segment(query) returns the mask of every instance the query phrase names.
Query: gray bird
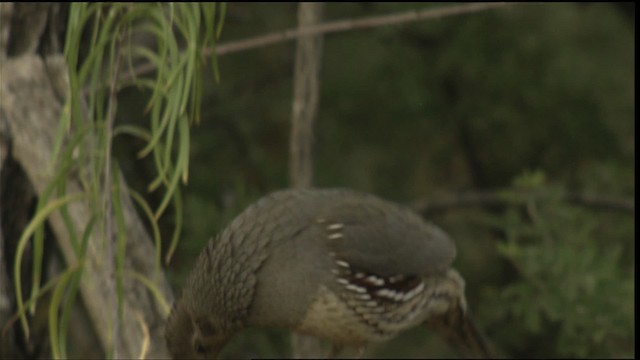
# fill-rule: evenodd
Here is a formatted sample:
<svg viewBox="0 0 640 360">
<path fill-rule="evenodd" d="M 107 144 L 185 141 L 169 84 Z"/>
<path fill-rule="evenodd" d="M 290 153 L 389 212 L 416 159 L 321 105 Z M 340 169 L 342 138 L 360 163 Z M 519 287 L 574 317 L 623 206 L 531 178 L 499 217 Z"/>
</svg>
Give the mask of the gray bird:
<svg viewBox="0 0 640 360">
<path fill-rule="evenodd" d="M 279 327 L 328 340 L 334 345 L 333 356 L 344 346 L 363 347 L 370 343 L 389 340 L 400 332 L 422 323 L 439 330 L 463 356 L 490 357 L 489 348 L 471 320 L 464 295 L 464 279 L 450 266 L 456 255 L 455 245 L 443 231 L 406 208 L 364 193 L 343 189 L 294 189 L 278 191 L 264 197 L 246 209 L 218 236 L 210 241 L 198 258 L 186 282 L 180 298 L 175 303 L 166 325 L 166 339 L 169 352 L 175 358 L 215 358 L 227 342 L 241 329 L 251 326 Z"/>
</svg>

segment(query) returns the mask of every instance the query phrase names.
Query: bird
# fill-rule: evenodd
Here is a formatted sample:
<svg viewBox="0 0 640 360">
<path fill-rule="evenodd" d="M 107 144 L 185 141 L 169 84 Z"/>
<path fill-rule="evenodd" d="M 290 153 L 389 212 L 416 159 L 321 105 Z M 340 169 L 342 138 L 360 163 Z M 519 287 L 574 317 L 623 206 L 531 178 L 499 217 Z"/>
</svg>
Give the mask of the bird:
<svg viewBox="0 0 640 360">
<path fill-rule="evenodd" d="M 234 335 L 248 327 L 264 326 L 282 328 L 327 340 L 333 345 L 331 356 L 335 356 L 346 347 L 355 347 L 362 350 L 368 345 L 389 340 L 401 332 L 421 324 L 440 332 L 461 355 L 473 357 L 492 357 L 490 346 L 472 320 L 464 294 L 465 280 L 451 265 L 456 255 L 455 243 L 443 230 L 406 207 L 364 192 L 343 188 L 313 189 L 284 189 L 266 195 L 248 207 L 220 233 L 209 241 L 198 257 L 166 322 L 165 334 L 167 349 L 173 358 L 215 358 Z"/>
</svg>

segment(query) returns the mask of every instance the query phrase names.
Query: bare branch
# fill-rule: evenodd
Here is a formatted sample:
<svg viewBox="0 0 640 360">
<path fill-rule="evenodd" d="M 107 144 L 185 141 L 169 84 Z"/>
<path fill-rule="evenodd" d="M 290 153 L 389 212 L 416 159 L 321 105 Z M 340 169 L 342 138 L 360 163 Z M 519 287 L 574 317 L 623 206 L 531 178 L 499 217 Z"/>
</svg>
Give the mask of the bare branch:
<svg viewBox="0 0 640 360">
<path fill-rule="evenodd" d="M 216 54 L 221 55 L 267 46 L 276 43 L 291 40 L 302 36 L 324 34 L 392 25 L 430 19 L 434 19 L 477 12 L 502 7 L 514 4 L 512 3 L 473 3 L 467 4 L 443 7 L 434 9 L 430 8 L 421 10 L 412 10 L 395 14 L 369 17 L 358 19 L 351 19 L 341 20 L 303 28 L 291 29 L 279 32 L 275 32 L 244 40 L 222 44 L 216 47 Z"/>
<path fill-rule="evenodd" d="M 634 200 L 614 198 L 603 196 L 572 193 L 565 195 L 565 201 L 575 205 L 593 208 L 594 209 L 615 211 L 628 213 L 633 215 L 635 211 L 635 205 Z"/>
<path fill-rule="evenodd" d="M 533 194 L 527 192 L 505 191 L 493 190 L 495 191 L 482 191 L 450 195 L 432 200 L 428 200 L 424 199 L 416 201 L 412 204 L 413 208 L 424 215 L 430 215 L 460 208 L 466 208 L 480 206 L 499 206 L 523 204 L 525 198 Z M 633 215 L 635 211 L 635 206 L 633 200 L 594 195 L 590 195 L 575 193 L 569 193 L 561 196 L 560 200 L 573 205 L 591 208 L 597 210 L 613 211 L 625 213 Z M 544 200 L 549 198 L 546 193 L 534 194 L 537 200 Z"/>
<path fill-rule="evenodd" d="M 295 39 L 302 36 L 325 34 L 400 24 L 425 20 L 430 20 L 472 13 L 514 5 L 519 3 L 498 2 L 500 3 L 474 3 L 418 10 L 414 10 L 388 15 L 375 16 L 356 19 L 348 19 L 330 22 L 304 28 L 295 28 L 282 31 L 273 32 L 243 40 L 233 41 L 216 46 L 215 53 L 219 56 L 267 46 Z M 151 63 L 146 63 L 137 66 L 120 79 L 124 81 L 128 81 L 138 76 L 154 71 L 156 66 Z M 202 52 L 209 57 L 212 51 L 209 47 Z"/>
<path fill-rule="evenodd" d="M 290 140 L 290 156 L 289 177 L 291 186 L 298 188 L 307 188 L 312 186 L 313 170 L 313 158 L 312 154 L 313 142 L 313 126 L 317 112 L 319 93 L 319 75 L 322 56 L 322 33 L 311 34 L 308 30 L 316 27 L 322 22 L 323 2 L 300 2 L 298 6 L 298 25 L 297 32 L 304 35 L 297 38 L 294 72 L 291 127 Z M 293 358 L 318 358 L 327 353 L 318 339 L 299 334 L 291 334 L 291 341 Z"/>
<path fill-rule="evenodd" d="M 290 144 L 290 182 L 293 187 L 310 187 L 312 183 L 313 169 L 312 149 L 313 135 L 313 125 L 317 111 L 319 87 L 319 76 L 322 53 L 322 35 L 317 34 L 298 37 L 295 61 Z M 300 31 L 317 25 L 321 20 L 323 3 L 300 3 L 298 14 Z"/>
</svg>

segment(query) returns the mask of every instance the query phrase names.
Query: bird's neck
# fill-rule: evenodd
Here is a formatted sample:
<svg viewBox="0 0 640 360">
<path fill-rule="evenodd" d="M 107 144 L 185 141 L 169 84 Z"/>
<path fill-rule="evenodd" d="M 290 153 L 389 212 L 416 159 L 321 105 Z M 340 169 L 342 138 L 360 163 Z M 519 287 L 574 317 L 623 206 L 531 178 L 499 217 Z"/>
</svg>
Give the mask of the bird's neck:
<svg viewBox="0 0 640 360">
<path fill-rule="evenodd" d="M 213 323 L 228 330 L 236 330 L 244 326 L 247 318 L 255 286 L 255 271 L 260 261 L 254 257 L 238 254 L 232 243 L 222 236 L 218 236 L 210 242 L 200 255 L 187 281 L 185 292 L 189 294 L 190 307 L 195 314 L 209 317 Z"/>
</svg>

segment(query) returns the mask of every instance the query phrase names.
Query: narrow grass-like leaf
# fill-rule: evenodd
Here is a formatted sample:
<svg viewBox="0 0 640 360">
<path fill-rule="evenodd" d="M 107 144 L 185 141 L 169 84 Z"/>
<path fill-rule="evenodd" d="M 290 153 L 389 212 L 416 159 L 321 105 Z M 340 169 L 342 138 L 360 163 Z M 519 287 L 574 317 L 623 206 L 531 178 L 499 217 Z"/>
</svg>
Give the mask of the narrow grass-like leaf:
<svg viewBox="0 0 640 360">
<path fill-rule="evenodd" d="M 116 247 L 116 288 L 118 303 L 118 316 L 121 321 L 123 316 L 124 292 L 124 285 L 123 281 L 124 267 L 126 256 L 126 241 L 127 243 L 126 227 L 121 199 L 121 186 L 120 181 L 121 175 L 116 163 L 114 162 L 113 166 L 112 181 L 112 204 L 116 219 L 116 242 L 117 240 Z"/>
<path fill-rule="evenodd" d="M 149 131 L 141 127 L 133 125 L 119 125 L 114 128 L 113 136 L 115 136 L 127 134 L 138 138 L 142 140 L 147 141 L 152 137 Z"/>
<path fill-rule="evenodd" d="M 30 298 L 34 298 L 38 296 L 41 279 L 42 269 L 42 264 L 44 252 L 44 223 L 35 229 L 33 240 L 33 256 L 32 263 L 33 267 L 32 280 L 32 285 Z M 70 242 L 74 251 L 77 251 L 77 241 L 74 227 L 68 212 L 67 205 L 62 205 L 59 210 L 68 233 Z M 53 185 L 58 188 L 58 195 L 64 196 L 66 188 L 66 171 L 60 171 L 53 181 L 48 185 Z M 35 313 L 36 302 L 33 302 L 30 311 L 31 314 Z M 50 195 L 50 191 L 43 199 L 48 202 Z M 67 169 L 70 167 L 63 165 L 63 169 Z"/>
<path fill-rule="evenodd" d="M 30 296 L 32 298 L 38 297 L 41 279 L 43 254 L 44 248 L 44 222 L 35 228 L 33 240 L 33 256 L 32 263 L 33 267 L 32 276 L 32 286 Z M 43 191 L 39 199 L 36 209 L 36 214 L 42 209 L 49 200 L 54 189 L 66 175 L 70 165 L 67 163 L 63 163 L 62 167 L 55 175 L 52 180 Z M 31 314 L 35 313 L 36 302 L 33 302 L 29 309 Z M 62 205 L 61 209 L 65 207 Z"/>
<path fill-rule="evenodd" d="M 52 172 L 55 166 L 65 138 L 65 134 L 69 131 L 71 121 L 70 108 L 70 103 L 66 102 L 62 110 L 62 112 L 56 131 L 54 139 L 54 144 L 52 154 L 50 158 L 48 172 Z"/>
<path fill-rule="evenodd" d="M 201 107 L 202 93 L 203 92 L 202 87 L 203 82 L 201 77 L 197 77 L 194 83 L 194 88 L 191 95 L 192 98 L 190 110 L 190 115 L 191 113 L 193 119 L 192 123 L 199 124 L 201 119 L 201 110 L 200 112 Z M 197 64 L 196 73 L 201 73 L 202 67 L 198 62 Z"/>
<path fill-rule="evenodd" d="M 181 100 L 180 96 L 182 87 L 184 86 L 184 81 L 182 77 L 178 77 L 176 80 L 177 82 L 168 95 L 167 105 L 165 110 L 169 119 L 164 144 L 164 157 L 162 163 L 163 167 L 165 170 L 165 174 L 169 175 L 170 169 L 171 168 L 167 165 L 171 163 L 170 159 L 173 146 L 173 139 L 175 132 L 176 122 L 178 122 L 181 115 L 179 107 Z"/>
<path fill-rule="evenodd" d="M 182 90 L 181 101 L 179 107 L 179 115 L 182 115 L 186 111 L 187 103 L 190 98 L 189 94 L 191 91 L 191 84 L 195 77 L 195 64 L 200 60 L 198 57 L 198 41 L 200 25 L 200 5 L 193 3 L 183 7 L 184 11 L 184 18 L 186 25 L 184 29 L 184 35 L 187 40 L 187 48 L 183 55 L 186 59 L 186 67 L 183 74 L 184 83 L 182 85 Z"/>
<path fill-rule="evenodd" d="M 164 296 L 156 284 L 143 275 L 133 271 L 127 271 L 126 274 L 134 278 L 139 281 L 149 289 L 154 296 L 154 297 L 159 304 L 162 311 L 162 315 L 166 318 L 169 315 L 171 308 Z"/>
<path fill-rule="evenodd" d="M 146 156 L 152 151 L 160 139 L 161 139 L 165 129 L 171 122 L 171 121 L 177 117 L 178 110 L 178 106 L 173 104 L 175 102 L 179 103 L 180 99 L 179 97 L 171 96 L 175 94 L 167 93 L 167 97 L 168 99 L 159 129 L 153 131 L 153 137 L 147 146 L 138 153 L 139 158 Z M 168 92 L 168 87 L 174 83 L 172 82 L 178 80 L 182 85 L 180 74 L 180 68 L 186 60 L 183 59 L 180 65 L 173 70 L 165 87 L 163 92 Z"/>
<path fill-rule="evenodd" d="M 226 2 L 223 2 L 219 3 L 220 8 L 219 15 L 217 23 L 216 40 L 220 38 L 224 23 L 226 14 Z M 212 52 L 215 54 L 215 51 Z"/>
<path fill-rule="evenodd" d="M 161 112 L 163 115 L 162 116 L 167 116 L 165 112 L 163 112 L 163 102 L 159 102 L 154 104 L 155 105 L 151 108 L 150 117 L 150 131 L 151 137 L 147 142 L 152 142 L 153 134 L 158 131 L 159 124 L 161 123 Z M 144 155 L 141 149 L 136 156 L 141 159 Z M 155 150 L 152 147 L 151 150 Z"/>
<path fill-rule="evenodd" d="M 93 233 L 94 226 L 95 226 L 97 217 L 94 214 L 89 221 L 86 226 L 81 240 L 80 246 L 80 250 L 78 260 L 80 263 L 84 263 L 86 255 L 86 250 L 90 238 Z"/>
<path fill-rule="evenodd" d="M 175 64 L 172 70 L 167 77 L 166 82 L 164 85 L 164 92 L 168 92 L 170 88 L 174 87 L 174 82 L 178 80 L 182 79 L 183 75 L 183 71 L 182 71 L 188 60 L 188 58 L 179 53 L 179 59 Z M 176 86 L 180 88 L 182 86 Z"/>
<path fill-rule="evenodd" d="M 161 159 L 163 151 L 163 147 L 161 143 L 158 143 L 156 151 L 154 151 L 153 155 L 155 164 L 158 171 L 158 176 L 149 184 L 148 189 L 149 192 L 156 190 L 159 186 L 163 184 L 167 186 L 169 185 L 169 180 L 167 176 L 171 171 L 172 167 L 171 164 L 167 164 L 165 169 Z"/>
<path fill-rule="evenodd" d="M 175 39 L 171 35 L 171 27 L 170 20 L 166 20 L 164 9 L 159 6 L 157 7 L 153 7 L 149 13 L 149 15 L 154 22 L 149 31 L 153 33 L 158 43 L 158 50 L 159 58 L 164 60 L 158 63 L 154 90 L 147 106 L 147 110 L 160 98 L 163 81 L 160 80 L 165 78 L 167 64 L 168 43 L 172 43 Z"/>
<path fill-rule="evenodd" d="M 60 208 L 60 213 L 62 218 L 69 237 L 70 244 L 75 252 L 79 251 L 78 250 L 78 245 L 79 245 L 75 228 L 71 215 L 69 213 L 68 207 L 65 205 Z M 58 191 L 58 196 L 63 196 L 66 194 L 67 186 L 67 176 L 61 176 L 59 181 L 57 185 Z"/>
<path fill-rule="evenodd" d="M 161 264 L 161 239 L 160 232 L 157 221 L 154 217 L 153 212 L 151 208 L 144 198 L 138 193 L 133 190 L 129 190 L 130 194 L 142 209 L 148 219 L 152 229 L 154 242 L 156 249 L 156 271 L 159 272 Z"/>
<path fill-rule="evenodd" d="M 208 3 L 200 3 L 201 8 L 202 7 L 201 11 L 204 19 L 205 29 L 205 35 L 202 42 L 201 46 L 206 46 L 210 41 L 215 41 L 216 33 L 215 21 L 216 9 L 215 2 L 214 4 Z"/>
<path fill-rule="evenodd" d="M 164 156 L 162 164 L 167 170 L 167 175 L 171 178 L 171 168 L 169 164 L 171 164 L 171 152 L 173 148 L 173 141 L 175 133 L 176 123 L 180 121 L 180 118 L 176 116 L 177 117 L 171 119 L 169 126 L 166 133 L 166 137 L 164 141 Z"/>
<path fill-rule="evenodd" d="M 180 140 L 178 154 L 176 165 L 176 169 L 170 181 L 168 189 L 155 214 L 155 218 L 157 219 L 162 215 L 168 204 L 178 183 L 181 173 L 180 169 L 182 169 L 187 163 L 189 152 L 189 135 L 188 120 L 184 117 L 179 123 L 179 130 Z"/>
<path fill-rule="evenodd" d="M 181 131 L 180 152 L 184 152 L 183 156 L 184 158 L 184 163 L 179 166 L 176 170 L 178 171 L 182 170 L 182 180 L 184 184 L 188 183 L 189 171 L 189 159 L 190 141 L 189 122 L 186 116 L 180 120 L 184 123 L 180 131 Z"/>
<path fill-rule="evenodd" d="M 19 310 L 22 314 L 20 318 L 22 327 L 26 338 L 29 339 L 29 331 L 27 321 L 24 312 L 24 302 L 22 297 L 21 278 L 21 267 L 24 250 L 29 239 L 37 227 L 54 211 L 60 207 L 74 201 L 82 199 L 86 195 L 81 193 L 75 193 L 52 201 L 43 208 L 40 212 L 36 213 L 34 217 L 26 227 L 18 242 L 15 258 L 14 269 L 14 278 L 16 290 L 16 301 Z"/>
<path fill-rule="evenodd" d="M 130 82 L 124 82 L 122 83 L 122 87 L 132 86 L 136 86 L 140 89 L 147 89 L 153 91 L 154 88 L 156 83 L 154 80 L 150 79 L 141 78 L 137 78 L 134 83 L 133 80 Z"/>
<path fill-rule="evenodd" d="M 77 94 L 81 93 L 81 80 L 78 73 L 78 63 L 79 53 L 82 31 L 86 23 L 94 14 L 98 9 L 94 6 L 84 3 L 77 3 L 70 7 L 68 26 L 66 36 L 64 53 L 68 68 L 69 85 L 70 89 L 70 94 Z M 70 96 L 67 103 L 70 103 L 70 117 L 71 121 L 78 121 L 81 115 L 80 103 L 77 96 Z"/>
<path fill-rule="evenodd" d="M 169 264 L 170 261 L 177 247 L 179 240 L 182 228 L 183 220 L 183 212 L 181 192 L 178 188 L 174 194 L 175 220 L 175 226 L 171 242 L 166 254 L 165 259 L 165 264 Z"/>
<path fill-rule="evenodd" d="M 160 56 L 160 55 L 148 48 L 144 46 L 135 46 L 135 45 L 131 47 L 131 53 L 142 57 L 146 59 L 157 66 L 164 61 Z"/>
<path fill-rule="evenodd" d="M 64 305 L 60 320 L 60 331 L 58 337 L 50 336 L 52 347 L 54 342 L 59 343 L 61 358 L 67 358 L 66 347 L 67 343 L 66 339 L 68 331 L 71 314 L 75 303 L 76 297 L 84 267 L 86 251 L 90 237 L 93 232 L 94 226 L 96 222 L 96 217 L 94 214 L 90 219 L 85 227 L 80 244 L 78 263 L 78 270 L 71 280 L 68 298 Z"/>
<path fill-rule="evenodd" d="M 169 18 L 167 20 L 163 9 L 159 8 L 157 11 L 150 14 L 156 21 L 159 28 L 155 35 L 160 47 L 161 60 L 156 77 L 156 87 L 152 96 L 147 105 L 147 112 L 151 105 L 159 102 L 159 96 L 166 94 L 166 84 L 172 83 L 171 79 L 172 75 L 167 75 L 167 68 L 170 66 L 176 67 L 179 62 L 180 56 L 180 51 L 172 29 L 173 25 L 174 11 L 174 5 L 170 4 Z"/>
<path fill-rule="evenodd" d="M 75 268 L 69 268 L 65 270 L 56 286 L 55 287 L 49 307 L 49 333 L 52 340 L 51 342 L 53 358 L 59 359 L 63 357 L 60 351 L 60 343 L 56 340 L 60 339 L 59 334 L 58 319 L 58 310 L 67 284 L 77 269 Z"/>
<path fill-rule="evenodd" d="M 60 321 L 59 332 L 57 338 L 52 336 L 51 338 L 52 348 L 54 343 L 59 343 L 59 348 L 60 358 L 64 359 L 68 359 L 67 350 L 67 336 L 69 327 L 69 323 L 73 308 L 76 302 L 76 298 L 82 274 L 82 268 L 78 268 L 78 270 L 74 271 L 69 282 L 67 298 L 63 306 L 62 312 L 60 315 Z"/>
<path fill-rule="evenodd" d="M 129 25 L 133 23 L 139 19 L 143 19 L 147 17 L 150 9 L 154 7 L 149 5 L 145 3 L 140 3 L 135 6 L 131 6 L 124 9 L 123 10 L 122 14 L 118 20 L 118 23 L 125 25 Z"/>
<path fill-rule="evenodd" d="M 167 180 L 161 176 L 157 176 L 148 186 L 148 191 L 151 192 L 152 192 L 159 188 L 163 183 L 168 185 L 168 180 Z"/>
<path fill-rule="evenodd" d="M 73 154 L 75 150 L 84 138 L 89 128 L 85 127 L 74 134 L 67 145 L 62 157 L 57 171 L 40 195 L 36 208 L 36 214 L 41 211 L 50 198 L 55 188 L 60 188 L 60 183 L 65 184 L 64 180 L 74 163 L 73 158 Z M 33 238 L 33 257 L 32 286 L 30 296 L 32 298 L 38 297 L 41 279 L 44 242 L 44 224 L 36 227 Z M 74 243 L 74 232 L 70 233 L 72 245 L 77 256 L 77 247 Z M 34 301 L 30 307 L 30 313 L 35 313 L 35 307 L 37 302 Z M 66 209 L 66 205 L 61 207 L 61 210 Z"/>
<path fill-rule="evenodd" d="M 37 298 L 28 299 L 25 303 L 25 307 L 21 311 L 17 310 L 12 317 L 7 320 L 0 332 L 0 334 L 5 334 L 12 325 L 24 314 L 25 314 L 27 308 L 31 307 L 33 302 L 35 302 L 42 296 L 46 294 L 53 289 L 60 279 L 60 273 L 49 280 L 45 285 L 41 287 Z"/>
<path fill-rule="evenodd" d="M 213 73 L 214 71 L 214 78 L 217 84 L 218 83 L 220 82 L 220 76 L 218 62 L 217 56 L 215 52 L 216 51 L 212 51 L 211 59 L 212 63 Z"/>
</svg>

